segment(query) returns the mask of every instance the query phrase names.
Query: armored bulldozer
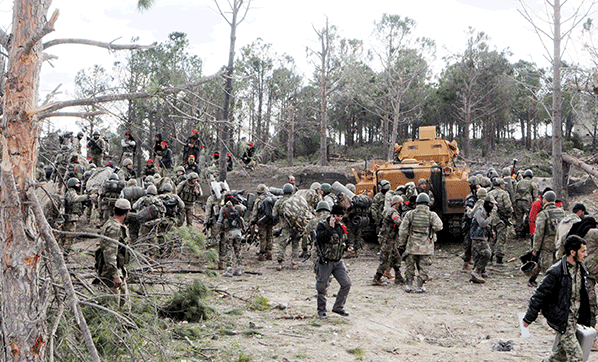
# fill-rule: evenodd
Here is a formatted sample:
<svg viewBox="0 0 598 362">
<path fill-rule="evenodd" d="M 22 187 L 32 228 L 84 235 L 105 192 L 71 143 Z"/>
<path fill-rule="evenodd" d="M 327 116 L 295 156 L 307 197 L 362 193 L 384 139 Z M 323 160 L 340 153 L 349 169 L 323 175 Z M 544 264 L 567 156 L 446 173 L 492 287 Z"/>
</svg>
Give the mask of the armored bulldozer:
<svg viewBox="0 0 598 362">
<path fill-rule="evenodd" d="M 374 160 L 371 168 L 358 172 L 353 169 L 356 182 L 356 194 L 365 194 L 373 197 L 377 190 L 376 186 L 379 181 L 386 180 L 391 183 L 391 190 L 395 190 L 399 186 L 403 186 L 410 182 L 418 184 L 418 180 L 423 179 L 427 180 L 434 195 L 435 202 L 431 209 L 437 212 L 444 222 L 444 230 L 456 237 L 460 237 L 462 217 L 464 212 L 465 199 L 470 190 L 467 180 L 469 169 L 466 165 L 457 166 L 457 160 L 459 153 L 456 141 L 447 141 L 436 136 L 436 126 L 419 127 L 419 138 L 415 140 L 409 140 L 401 145 L 395 144 L 395 155 L 392 164 L 382 160 Z"/>
</svg>

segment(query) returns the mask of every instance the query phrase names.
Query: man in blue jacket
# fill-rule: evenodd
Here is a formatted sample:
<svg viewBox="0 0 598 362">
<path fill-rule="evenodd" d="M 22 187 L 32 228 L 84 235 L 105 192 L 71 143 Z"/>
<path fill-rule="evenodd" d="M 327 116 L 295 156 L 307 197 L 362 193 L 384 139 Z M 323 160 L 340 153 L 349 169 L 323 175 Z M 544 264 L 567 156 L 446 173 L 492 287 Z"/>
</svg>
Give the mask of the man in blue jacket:
<svg viewBox="0 0 598 362">
<path fill-rule="evenodd" d="M 587 254 L 586 244 L 585 240 L 575 234 L 567 238 L 565 242 L 565 256 L 547 270 L 546 274 L 530 299 L 528 309 L 523 321 L 525 327 L 535 321 L 540 311 L 546 317 L 547 323 L 561 335 L 556 350 L 547 361 L 582 362 L 582 349 L 576 338 L 576 324 L 590 326 L 590 309 L 586 278 L 588 273 L 583 262 Z"/>
</svg>

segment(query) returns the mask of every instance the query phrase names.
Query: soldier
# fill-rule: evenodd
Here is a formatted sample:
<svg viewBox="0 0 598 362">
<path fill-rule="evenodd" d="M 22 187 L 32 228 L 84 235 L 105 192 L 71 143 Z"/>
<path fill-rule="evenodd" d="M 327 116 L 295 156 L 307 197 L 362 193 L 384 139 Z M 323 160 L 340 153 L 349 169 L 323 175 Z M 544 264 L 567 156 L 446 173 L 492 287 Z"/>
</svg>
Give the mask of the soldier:
<svg viewBox="0 0 598 362">
<path fill-rule="evenodd" d="M 195 203 L 199 200 L 202 195 L 201 189 L 198 183 L 198 174 L 193 172 L 188 175 L 186 181 L 183 181 L 177 185 L 177 194 L 183 201 L 185 205 L 185 216 L 184 218 L 188 227 L 192 226 L 193 222 L 194 214 L 194 207 Z"/>
<path fill-rule="evenodd" d="M 303 239 L 302 237 L 302 248 L 303 252 L 301 257 L 308 258 L 309 254 L 308 250 L 308 246 L 309 242 L 312 237 L 312 233 L 316 231 L 317 226 L 320 222 L 324 222 L 330 215 L 331 208 L 326 201 L 320 201 L 315 209 L 316 216 L 310 220 L 306 226 Z M 311 240 L 313 246 L 316 240 Z"/>
<path fill-rule="evenodd" d="M 492 235 L 492 231 L 491 226 L 494 218 L 493 211 L 495 208 L 496 202 L 492 195 L 488 195 L 482 200 L 481 195 L 485 193 L 480 191 L 486 189 L 482 188 L 478 190 L 478 202 L 482 201 L 481 206 L 474 207 L 472 222 L 470 230 L 470 237 L 472 241 L 472 252 L 474 260 L 474 269 L 471 274 L 471 281 L 475 283 L 485 283 L 486 273 L 486 267 L 491 257 L 492 253 L 491 249 L 488 243 L 488 234 Z"/>
<path fill-rule="evenodd" d="M 80 156 L 82 153 L 82 140 L 84 136 L 83 132 L 79 131 L 73 141 L 73 145 L 72 147 L 73 151 L 79 154 Z"/>
<path fill-rule="evenodd" d="M 329 206 L 331 207 L 337 203 L 338 199 L 335 194 L 332 193 L 332 188 L 330 184 L 328 183 L 322 183 L 320 187 L 320 189 L 322 192 L 322 197 L 324 201 L 328 202 Z"/>
<path fill-rule="evenodd" d="M 393 268 L 395 272 L 395 284 L 401 284 L 406 283 L 400 272 L 401 258 L 398 249 L 398 239 L 399 229 L 401 222 L 401 206 L 403 202 L 403 198 L 398 195 L 394 195 L 391 201 L 391 206 L 385 209 L 383 216 L 383 225 L 380 231 L 379 241 L 381 245 L 380 252 L 380 262 L 373 280 L 373 285 L 385 285 L 381 278 L 389 267 Z"/>
<path fill-rule="evenodd" d="M 256 161 L 252 158 L 254 157 L 255 149 L 254 144 L 251 142 L 247 142 L 247 147 L 242 153 L 241 159 L 244 164 L 245 167 L 250 169 L 253 170 L 256 165 Z"/>
<path fill-rule="evenodd" d="M 241 265 L 242 261 L 241 248 L 241 232 L 244 228 L 244 222 L 242 218 L 243 210 L 242 212 L 243 205 L 239 205 L 233 206 L 232 201 L 227 201 L 225 205 L 220 210 L 217 223 L 219 233 L 223 233 L 226 252 L 226 257 L 227 267 L 223 276 L 227 277 L 238 276 L 242 275 Z M 234 271 L 233 269 L 233 264 L 236 264 Z"/>
<path fill-rule="evenodd" d="M 77 223 L 83 212 L 83 203 L 93 198 L 97 197 L 97 194 L 85 195 L 79 195 L 78 193 L 81 189 L 81 183 L 79 179 L 72 177 L 67 182 L 67 187 L 68 189 L 64 197 L 65 223 L 64 221 L 63 230 L 71 233 L 77 229 Z M 61 239 L 63 247 L 66 251 L 70 249 L 70 242 L 73 237 L 63 237 Z"/>
<path fill-rule="evenodd" d="M 564 210 L 555 206 L 556 194 L 552 191 L 548 191 L 543 196 L 543 205 L 542 209 L 538 214 L 536 221 L 536 230 L 533 237 L 533 248 L 532 252 L 533 256 L 537 258 L 538 267 L 530 277 L 528 285 L 531 287 L 537 287 L 536 279 L 539 272 L 545 272 L 555 261 L 555 239 L 558 225 L 566 216 Z"/>
<path fill-rule="evenodd" d="M 267 260 L 272 260 L 272 231 L 274 223 L 273 213 L 272 215 L 273 206 L 272 202 L 275 200 L 269 193 L 266 184 L 259 184 L 256 190 L 257 198 L 253 205 L 250 222 L 252 226 L 257 225 L 260 244 L 260 250 L 258 254 L 258 260 L 262 261 Z M 269 197 L 270 199 L 266 201 Z"/>
<path fill-rule="evenodd" d="M 150 158 L 151 159 L 148 159 L 146 164 L 144 167 L 143 172 L 143 176 L 152 176 L 156 173 L 158 172 L 158 171 L 154 164 L 154 160 Z"/>
<path fill-rule="evenodd" d="M 162 150 L 162 154 L 160 158 L 160 168 L 165 173 L 161 176 L 165 176 L 167 171 L 165 170 L 171 170 L 173 166 L 173 161 L 172 152 L 167 141 L 162 141 L 161 144 Z"/>
<path fill-rule="evenodd" d="M 515 229 L 518 236 L 524 238 L 526 234 L 525 230 L 524 221 L 525 216 L 529 213 L 530 207 L 533 200 L 538 194 L 538 189 L 536 184 L 533 180 L 533 172 L 528 169 L 523 174 L 523 179 L 516 184 L 515 191 L 515 205 L 514 209 L 515 213 Z"/>
<path fill-rule="evenodd" d="M 187 160 L 191 154 L 193 155 L 195 160 L 199 160 L 201 151 L 204 147 L 199 140 L 199 132 L 194 129 L 192 131 L 192 135 L 188 137 L 183 148 L 183 152 L 182 159 Z"/>
<path fill-rule="evenodd" d="M 133 161 L 129 158 L 125 158 L 122 163 L 122 168 L 118 171 L 117 175 L 119 176 L 119 180 L 122 180 L 127 181 L 131 179 L 135 179 L 136 177 L 136 173 L 134 169 L 133 168 Z"/>
<path fill-rule="evenodd" d="M 362 236 L 362 229 L 369 225 L 369 221 L 368 212 L 372 204 L 372 198 L 366 195 L 356 195 L 352 198 L 350 206 L 347 211 L 346 219 L 347 219 L 346 225 L 348 230 L 348 239 L 350 244 L 353 245 L 353 250 L 352 257 L 358 257 L 359 250 L 363 249 L 365 242 Z"/>
<path fill-rule="evenodd" d="M 121 158 L 121 159 L 126 158 L 128 158 L 133 159 L 137 146 L 136 140 L 133 138 L 132 133 L 127 131 L 124 135 L 124 139 L 121 140 L 122 151 Z"/>
<path fill-rule="evenodd" d="M 406 262 L 406 269 L 405 274 L 406 284 L 405 291 L 409 293 L 412 291 L 413 282 L 415 277 L 415 271 L 416 267 L 418 271 L 417 286 L 415 292 L 420 293 L 425 292 L 424 283 L 428 280 L 429 268 L 432 263 L 432 256 L 434 252 L 434 244 L 436 240 L 436 232 L 441 230 L 444 227 L 442 221 L 436 213 L 429 210 L 430 200 L 428 194 L 422 193 L 417 196 L 416 203 L 416 208 L 405 215 L 399 229 L 399 254 L 403 255 Z"/>
<path fill-rule="evenodd" d="M 422 193 L 426 193 L 429 196 L 430 200 L 430 205 L 429 203 L 430 208 L 433 208 L 435 203 L 435 198 L 430 186 L 429 180 L 423 179 L 423 178 L 418 180 L 418 184 L 417 189 L 416 191 L 418 195 Z"/>
<path fill-rule="evenodd" d="M 279 249 L 277 270 L 282 270 L 285 259 L 285 251 L 287 246 L 291 243 L 292 249 L 290 260 L 292 269 L 298 269 L 298 264 L 294 261 L 298 255 L 299 243 L 308 222 L 313 216 L 307 204 L 303 198 L 293 195 L 294 187 L 288 183 L 283 186 L 284 196 L 275 203 L 272 213 L 275 220 L 281 227 L 281 232 L 278 238 Z"/>
<path fill-rule="evenodd" d="M 217 242 L 218 232 L 216 225 L 220 210 L 220 205 L 222 198 L 222 193 L 219 198 L 218 198 L 214 189 L 212 187 L 212 191 L 206 202 L 204 214 L 204 231 L 207 235 L 209 243 L 207 244 L 210 246 L 216 245 Z M 223 263 L 226 255 L 226 251 L 224 247 L 224 242 L 218 242 L 219 252 L 219 260 L 218 269 L 221 270 L 223 269 Z"/>
<path fill-rule="evenodd" d="M 227 153 L 227 160 L 226 158 L 227 164 L 227 171 L 232 171 L 233 169 L 233 160 L 232 155 L 231 153 Z"/>
<path fill-rule="evenodd" d="M 175 173 L 174 177 L 176 181 L 175 181 L 177 185 L 181 182 L 186 180 L 185 168 L 182 166 L 177 166 L 175 169 Z"/>
<path fill-rule="evenodd" d="M 384 206 L 385 194 L 390 190 L 391 186 L 390 182 L 386 180 L 380 180 L 378 183 L 378 190 L 379 192 L 374 195 L 370 211 L 373 221 L 376 226 L 376 233 L 379 233 L 382 222 L 383 214 L 384 210 Z"/>
<path fill-rule="evenodd" d="M 478 190 L 478 181 L 476 177 L 470 176 L 468 179 L 471 193 L 466 196 L 462 228 L 462 232 L 464 236 L 464 244 L 463 242 L 464 251 L 462 255 L 463 264 L 461 272 L 466 273 L 471 272 L 470 265 L 472 257 L 472 241 L 469 234 L 473 215 L 473 213 L 470 214 L 477 202 L 478 198 L 477 194 Z M 487 196 L 485 194 L 482 199 Z"/>
<path fill-rule="evenodd" d="M 165 214 L 166 222 L 165 229 L 168 230 L 174 225 L 181 226 L 183 222 L 185 207 L 184 203 L 181 198 L 177 195 L 173 193 L 174 189 L 170 183 L 165 183 L 160 189 L 160 193 L 158 196 L 165 208 Z"/>
<path fill-rule="evenodd" d="M 96 260 L 95 267 L 100 283 L 112 293 L 116 294 L 118 307 L 126 311 L 130 311 L 130 303 L 126 281 L 127 275 L 126 265 L 128 264 L 130 257 L 129 250 L 123 246 L 129 244 L 129 234 L 127 226 L 124 224 L 124 220 L 127 216 L 131 207 L 129 201 L 125 199 L 118 199 L 114 205 L 113 216 L 104 224 L 101 230 L 101 234 L 108 237 L 116 240 L 123 245 L 118 245 L 105 239 L 101 239 L 99 249 L 95 252 Z"/>
<path fill-rule="evenodd" d="M 109 179 L 104 182 L 102 189 L 101 195 L 99 202 L 99 206 L 101 210 L 102 215 L 101 220 L 103 222 L 107 221 L 113 211 L 116 200 L 118 199 L 122 190 L 126 185 L 124 181 L 121 182 L 118 177 L 118 175 L 113 173 L 109 177 Z"/>
<path fill-rule="evenodd" d="M 146 191 L 146 195 L 138 199 L 134 204 L 132 208 L 138 212 L 151 205 L 153 205 L 158 214 L 152 216 L 152 220 L 150 220 L 141 225 L 140 224 L 139 235 L 141 237 L 149 235 L 159 222 L 154 220 L 163 218 L 166 212 L 166 209 L 161 199 L 157 197 L 157 189 L 155 185 L 149 185 Z"/>
<path fill-rule="evenodd" d="M 322 199 L 318 192 L 311 188 L 310 189 L 306 189 L 296 190 L 295 194 L 303 198 L 307 203 L 310 208 L 310 209 L 314 210 L 317 206 L 317 205 Z"/>
<path fill-rule="evenodd" d="M 318 224 L 316 230 L 316 243 L 318 256 L 315 267 L 316 279 L 317 301 L 317 309 L 319 318 L 327 318 L 326 311 L 326 296 L 331 274 L 336 279 L 340 286 L 336 299 L 331 312 L 344 316 L 349 316 L 349 314 L 344 308 L 351 286 L 351 280 L 348 275 L 344 262 L 341 259 L 345 251 L 352 252 L 353 246 L 347 243 L 346 231 L 342 222 L 345 211 L 341 205 L 334 205 L 331 210 L 331 215 L 324 221 Z"/>
<path fill-rule="evenodd" d="M 591 326 L 591 313 L 588 301 L 589 297 L 586 284 L 587 270 L 583 263 L 587 253 L 586 240 L 574 235 L 567 238 L 565 245 L 566 253 L 561 260 L 550 268 L 530 299 L 528 308 L 523 320 L 523 326 L 528 327 L 537 317 L 540 311 L 546 318 L 550 326 L 556 330 L 560 339 L 548 361 L 583 361 L 582 350 L 576 337 L 577 325 Z"/>
<path fill-rule="evenodd" d="M 576 203 L 572 209 L 572 213 L 566 216 L 559 224 L 557 229 L 557 233 L 555 237 L 555 249 L 556 247 L 555 259 L 559 259 L 564 253 L 564 241 L 568 234 L 571 229 L 572 225 L 582 220 L 587 214 L 587 209 L 583 203 Z"/>
<path fill-rule="evenodd" d="M 104 164 L 103 159 L 104 155 L 107 154 L 107 145 L 105 140 L 101 138 L 99 131 L 95 130 L 92 135 L 92 139 L 88 139 L 87 146 L 88 155 L 92 157 L 92 163 L 99 167 Z"/>
<path fill-rule="evenodd" d="M 83 166 L 79 164 L 79 155 L 75 152 L 70 153 L 69 161 L 63 179 L 66 181 L 71 178 L 76 178 L 80 180 L 82 179 L 84 174 L 85 170 Z"/>
<path fill-rule="evenodd" d="M 493 220 L 492 226 L 496 235 L 490 239 L 490 245 L 492 252 L 492 256 L 496 258 L 495 261 L 497 266 L 505 266 L 503 259 L 505 254 L 504 250 L 507 239 L 508 228 L 511 226 L 510 218 L 513 211 L 510 196 L 505 189 L 506 185 L 503 179 L 499 177 L 495 177 L 494 180 L 495 188 L 491 190 L 488 194 L 494 198 L 497 204 L 497 211 L 498 215 Z"/>
<path fill-rule="evenodd" d="M 160 169 L 162 164 L 161 161 L 164 151 L 162 145 L 163 138 L 161 133 L 157 133 L 155 136 L 155 140 L 153 150 L 153 157 L 155 164 L 158 169 Z"/>
<path fill-rule="evenodd" d="M 503 179 L 505 183 L 505 189 L 509 194 L 513 206 L 515 203 L 515 186 L 516 182 L 513 178 L 512 175 L 512 171 L 511 167 L 505 167 L 502 171 L 503 175 Z"/>
<path fill-rule="evenodd" d="M 201 170 L 199 166 L 197 165 L 195 156 L 193 155 L 189 155 L 186 161 L 185 168 L 185 173 L 189 173 L 194 172 L 198 174 L 199 175 L 201 174 Z"/>
</svg>

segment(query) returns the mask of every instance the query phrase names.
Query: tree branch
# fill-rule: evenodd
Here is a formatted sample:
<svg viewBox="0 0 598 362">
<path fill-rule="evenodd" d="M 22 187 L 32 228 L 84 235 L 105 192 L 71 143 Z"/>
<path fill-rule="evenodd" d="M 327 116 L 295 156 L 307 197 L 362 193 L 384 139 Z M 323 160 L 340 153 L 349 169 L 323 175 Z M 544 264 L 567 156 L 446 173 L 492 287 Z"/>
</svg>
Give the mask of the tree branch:
<svg viewBox="0 0 598 362">
<path fill-rule="evenodd" d="M 54 31 L 54 25 L 57 19 L 60 11 L 56 9 L 53 14 L 49 21 L 45 24 L 43 28 L 38 30 L 37 32 L 33 34 L 31 38 L 27 40 L 21 51 L 21 54 L 30 54 L 31 51 L 34 45 L 42 39 L 46 35 L 53 31 Z"/>
<path fill-rule="evenodd" d="M 9 42 L 10 38 L 10 35 L 5 32 L 4 30 L 0 29 L 0 45 L 6 49 L 8 49 Z"/>
<path fill-rule="evenodd" d="M 56 45 L 67 44 L 78 44 L 94 46 L 108 49 L 109 50 L 136 50 L 151 49 L 156 47 L 152 45 L 148 46 L 136 44 L 118 44 L 108 43 L 86 39 L 66 38 L 64 39 L 55 39 L 47 42 L 43 44 L 43 51 L 51 47 Z"/>
<path fill-rule="evenodd" d="M 109 113 L 110 112 L 104 111 L 93 111 L 89 112 L 55 112 L 45 116 L 46 118 L 55 117 L 70 117 L 85 118 L 97 116 L 102 115 Z"/>
</svg>

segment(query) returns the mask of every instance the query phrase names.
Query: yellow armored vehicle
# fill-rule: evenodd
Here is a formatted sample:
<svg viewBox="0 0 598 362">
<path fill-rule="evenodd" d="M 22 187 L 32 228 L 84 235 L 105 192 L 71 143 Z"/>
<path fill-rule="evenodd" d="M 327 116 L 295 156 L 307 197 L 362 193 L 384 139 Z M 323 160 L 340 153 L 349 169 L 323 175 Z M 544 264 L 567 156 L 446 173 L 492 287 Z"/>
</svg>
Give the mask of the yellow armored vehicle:
<svg viewBox="0 0 598 362">
<path fill-rule="evenodd" d="M 381 180 L 388 180 L 391 184 L 391 191 L 412 181 L 416 186 L 421 178 L 429 181 L 435 200 L 432 210 L 436 211 L 443 220 L 445 226 L 445 230 L 456 236 L 460 235 L 462 216 L 464 212 L 465 199 L 470 190 L 467 178 L 469 170 L 467 166 L 458 167 L 456 163 L 459 152 L 456 141 L 447 141 L 437 137 L 435 126 L 419 127 L 419 139 L 407 141 L 401 145 L 395 144 L 395 159 L 393 163 L 388 163 L 382 160 L 374 160 L 372 168 L 359 172 L 353 170 L 356 181 L 356 193 L 372 196 L 377 192 L 376 185 Z"/>
</svg>

